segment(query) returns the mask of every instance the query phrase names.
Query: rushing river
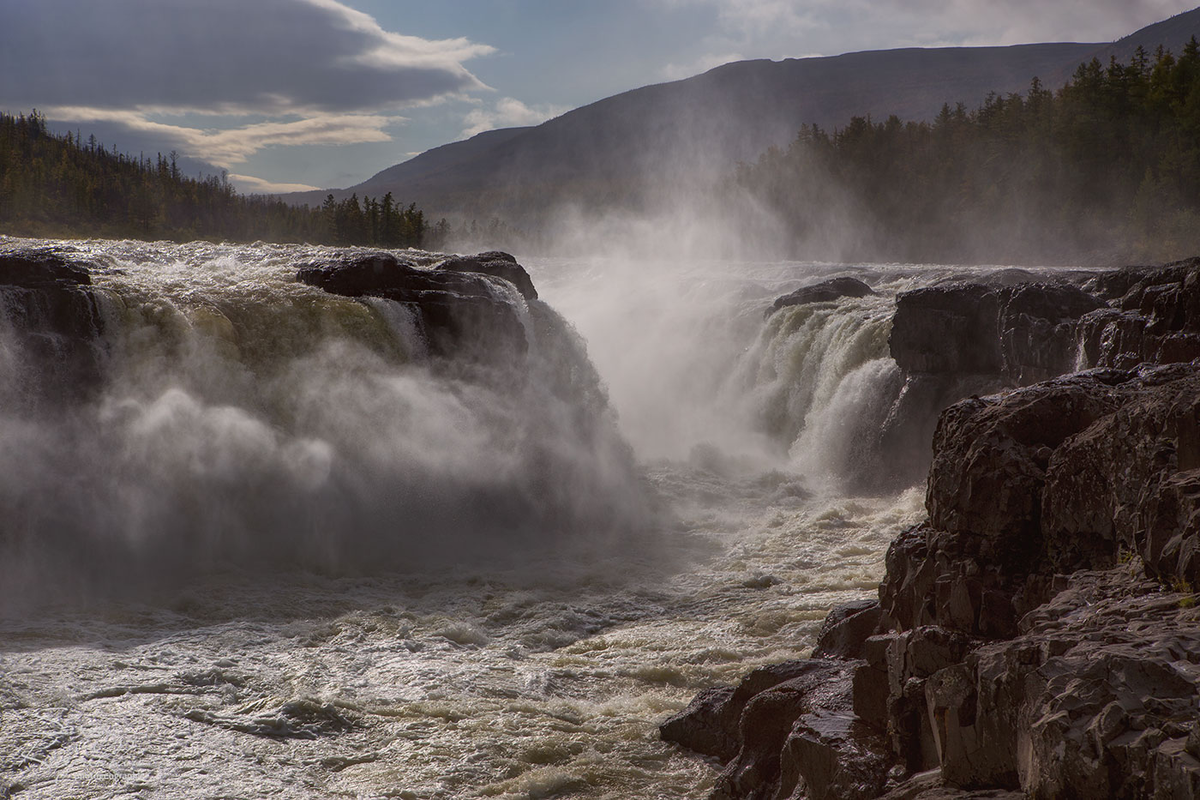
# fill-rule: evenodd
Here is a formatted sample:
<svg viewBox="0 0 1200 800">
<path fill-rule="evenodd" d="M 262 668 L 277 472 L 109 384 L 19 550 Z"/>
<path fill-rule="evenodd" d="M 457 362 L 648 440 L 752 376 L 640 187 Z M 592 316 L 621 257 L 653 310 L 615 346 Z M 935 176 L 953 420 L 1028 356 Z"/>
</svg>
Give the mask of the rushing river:
<svg viewBox="0 0 1200 800">
<path fill-rule="evenodd" d="M 828 608 L 876 589 L 888 541 L 922 513 L 920 488 L 878 495 L 847 479 L 870 457 L 863 444 L 887 411 L 897 374 L 886 345 L 895 292 L 965 270 L 933 267 L 532 260 L 526 264 L 546 304 L 510 298 L 528 324 L 528 363 L 519 376 L 492 367 L 439 363 L 426 352 L 403 308 L 388 301 L 338 298 L 295 281 L 296 265 L 323 254 L 319 247 L 64 242 L 45 245 L 88 261 L 105 328 L 104 381 L 86 399 L 52 408 L 26 390 L 40 363 L 0 330 L 0 557 L 0 798 L 705 797 L 714 775 L 708 763 L 657 740 L 657 725 L 704 687 L 734 681 L 754 666 L 805 655 Z M 878 294 L 766 312 L 775 296 L 834 274 L 858 276 Z M 0 249 L 30 244 L 0 237 Z"/>
</svg>

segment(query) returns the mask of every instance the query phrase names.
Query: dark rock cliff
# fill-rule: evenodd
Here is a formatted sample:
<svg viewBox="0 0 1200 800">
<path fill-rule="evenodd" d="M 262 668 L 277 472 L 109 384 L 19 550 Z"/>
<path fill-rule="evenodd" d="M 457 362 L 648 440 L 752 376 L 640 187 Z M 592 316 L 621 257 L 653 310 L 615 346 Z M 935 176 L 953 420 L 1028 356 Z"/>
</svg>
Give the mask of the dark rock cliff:
<svg viewBox="0 0 1200 800">
<path fill-rule="evenodd" d="M 418 265 L 386 251 L 370 252 L 350 251 L 343 255 L 300 267 L 297 279 L 336 294 L 352 297 L 374 296 L 403 303 L 415 316 L 432 355 L 479 356 L 505 350 L 520 354 L 527 348 L 525 329 L 516 306 L 505 293 L 513 290 L 526 300 L 536 299 L 537 293 L 528 274 L 510 254 L 490 252 L 468 257 L 454 256 L 432 268 Z"/>
<path fill-rule="evenodd" d="M 940 798 L 969 797 L 1100 798 L 1200 798 L 1200 614 L 1194 593 L 1200 585 L 1200 362 L 1189 349 L 1200 334 L 1200 263 L 1199 259 L 1159 268 L 1134 268 L 1096 276 L 1084 286 L 1031 291 L 1022 287 L 952 286 L 901 296 L 892 350 L 909 375 L 972 375 L 1018 383 L 1070 368 L 1067 343 L 1082 333 L 1094 369 L 956 403 L 939 415 L 927 489 L 927 521 L 897 537 L 888 551 L 878 602 L 832 612 L 812 658 L 765 671 L 780 678 L 766 683 L 756 670 L 736 688 L 710 690 L 662 727 L 662 736 L 725 762 L 714 798 Z"/>
<path fill-rule="evenodd" d="M 103 356 L 102 336 L 104 325 L 98 297 L 91 290 L 90 265 L 70 262 L 50 251 L 35 248 L 30 250 L 0 249 L 0 322 L 14 349 L 3 354 L 22 389 L 21 396 L 9 399 L 22 404 L 35 404 L 45 397 L 73 397 L 85 392 L 99 381 Z"/>
</svg>

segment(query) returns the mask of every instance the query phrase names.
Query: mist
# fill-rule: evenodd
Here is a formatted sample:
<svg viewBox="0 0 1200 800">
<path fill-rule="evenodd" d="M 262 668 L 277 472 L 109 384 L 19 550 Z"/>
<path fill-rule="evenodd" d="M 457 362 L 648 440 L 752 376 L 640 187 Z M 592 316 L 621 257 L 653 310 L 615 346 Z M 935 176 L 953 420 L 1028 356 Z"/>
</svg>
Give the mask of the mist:
<svg viewBox="0 0 1200 800">
<path fill-rule="evenodd" d="M 297 568 L 335 575 L 441 570 L 470 565 L 541 570 L 548 559 L 604 558 L 621 549 L 629 559 L 652 558 L 654 513 L 628 447 L 615 430 L 600 384 L 579 342 L 553 310 L 536 299 L 513 311 L 525 319 L 529 355 L 517 361 L 502 349 L 452 361 L 431 357 L 411 317 L 399 303 L 342 299 L 294 282 L 295 259 L 322 254 L 293 247 L 114 245 L 78 247 L 103 265 L 94 275 L 104 320 L 100 382 L 80 400 L 55 400 L 55 386 L 39 387 L 40 358 L 16 328 L 5 328 L 0 343 L 8 374 L 26 377 L 5 382 L 0 423 L 0 506 L 4 520 L 0 604 L 16 606 L 166 588 L 211 572 L 232 569 L 264 574 Z M 499 301 L 516 302 L 508 289 Z"/>
</svg>

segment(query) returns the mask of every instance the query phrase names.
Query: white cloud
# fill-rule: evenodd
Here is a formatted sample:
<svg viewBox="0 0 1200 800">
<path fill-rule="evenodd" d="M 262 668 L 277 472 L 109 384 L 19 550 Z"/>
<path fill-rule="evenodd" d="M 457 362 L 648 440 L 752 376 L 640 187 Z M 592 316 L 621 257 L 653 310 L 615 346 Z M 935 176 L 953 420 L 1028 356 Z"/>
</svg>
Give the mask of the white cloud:
<svg viewBox="0 0 1200 800">
<path fill-rule="evenodd" d="M 464 139 L 489 130 L 501 128 L 537 125 L 549 119 L 567 112 L 569 107 L 550 105 L 529 106 L 519 100 L 509 97 L 505 97 L 493 103 L 490 108 L 481 107 L 471 110 L 465 117 L 466 126 L 462 133 Z"/>
<path fill-rule="evenodd" d="M 305 191 L 319 190 L 321 187 L 298 183 L 281 183 L 268 181 L 257 177 L 230 173 L 227 177 L 239 191 L 249 194 L 280 194 Z"/>
<path fill-rule="evenodd" d="M 1193 0 L 1037 0 L 645 0 L 666 7 L 707 6 L 716 12 L 720 28 L 704 44 L 709 47 L 724 45 L 755 52 L 772 51 L 777 56 L 796 56 L 814 51 L 829 55 L 855 50 L 911 46 L 998 45 L 1047 41 L 1111 41 L 1139 28 L 1193 7 Z"/>
<path fill-rule="evenodd" d="M 669 80 L 677 80 L 693 76 L 707 71 L 718 66 L 732 62 L 743 60 L 744 56 L 734 52 L 708 54 L 685 64 L 668 63 L 662 70 L 662 76 Z"/>
<path fill-rule="evenodd" d="M 169 124 L 151 120 L 142 112 L 83 107 L 50 107 L 45 112 L 49 119 L 83 123 L 96 122 L 115 123 L 132 132 L 152 135 L 169 146 L 176 147 L 183 154 L 224 168 L 244 162 L 252 155 L 269 146 L 320 145 L 339 145 L 389 141 L 390 137 L 384 129 L 404 118 L 378 115 L 325 115 L 290 121 L 272 121 L 249 124 L 227 129 L 201 129 Z"/>
</svg>

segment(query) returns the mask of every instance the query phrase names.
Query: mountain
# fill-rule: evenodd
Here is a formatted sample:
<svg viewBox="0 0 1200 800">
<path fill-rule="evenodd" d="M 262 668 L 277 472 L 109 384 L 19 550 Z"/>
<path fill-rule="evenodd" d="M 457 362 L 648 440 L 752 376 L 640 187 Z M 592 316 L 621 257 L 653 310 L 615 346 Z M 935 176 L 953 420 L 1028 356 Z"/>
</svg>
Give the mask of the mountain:
<svg viewBox="0 0 1200 800">
<path fill-rule="evenodd" d="M 351 194 L 378 196 L 390 190 L 402 202 L 415 202 L 431 216 L 492 217 L 527 222 L 562 202 L 589 208 L 613 207 L 642 208 L 683 190 L 709 187 L 739 161 L 751 160 L 770 146 L 786 146 L 802 125 L 814 123 L 826 129 L 843 126 L 854 116 L 928 121 L 947 103 L 980 104 L 989 93 L 1024 92 L 1036 75 L 1051 89 L 1063 85 L 1080 63 L 1094 58 L 1127 60 L 1139 45 L 1152 52 L 1161 42 L 1177 50 L 1191 35 L 1200 33 L 1200 8 L 1138 31 L 1114 43 L 1060 43 L 974 48 L 900 49 L 778 61 L 758 60 L 729 63 L 688 79 L 643 87 L 592 103 L 535 127 L 492 131 L 466 141 L 445 145 L 383 171 L 362 184 L 332 193 L 339 198 Z M 291 202 L 312 202 L 326 192 L 284 196 Z"/>
<path fill-rule="evenodd" d="M 1112 56 L 1119 61 L 1127 63 L 1134 55 L 1138 47 L 1142 47 L 1152 56 L 1159 46 L 1178 54 L 1193 36 L 1200 38 L 1200 7 L 1143 28 L 1130 35 L 1102 48 L 1093 55 L 1106 65 Z"/>
<path fill-rule="evenodd" d="M 413 186 L 437 180 L 437 176 L 442 175 L 453 168 L 469 164 L 474 160 L 486 156 L 492 149 L 529 130 L 528 126 L 482 132 L 469 139 L 440 146 L 424 152 L 409 160 L 385 169 L 364 182 L 346 190 L 332 190 L 339 201 L 353 193 L 365 196 L 380 198 L 389 191 L 400 200 L 407 202 Z M 329 193 L 326 189 L 288 194 L 284 198 L 290 202 L 320 205 Z"/>
</svg>

